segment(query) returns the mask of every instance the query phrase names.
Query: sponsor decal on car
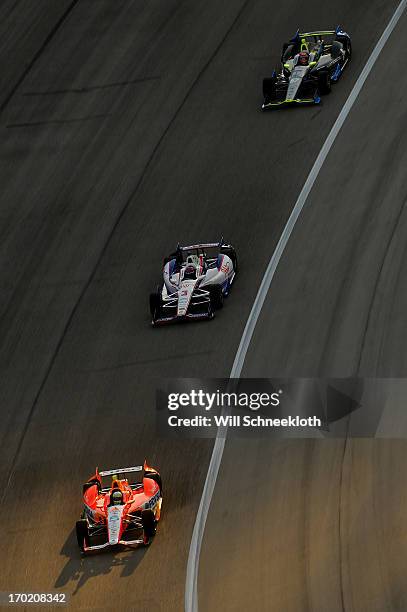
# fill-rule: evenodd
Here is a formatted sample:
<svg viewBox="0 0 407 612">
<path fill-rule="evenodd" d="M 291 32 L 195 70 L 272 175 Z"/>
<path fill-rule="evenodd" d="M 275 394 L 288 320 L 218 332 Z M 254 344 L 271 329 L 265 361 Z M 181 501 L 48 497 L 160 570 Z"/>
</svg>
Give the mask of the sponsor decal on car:
<svg viewBox="0 0 407 612">
<path fill-rule="evenodd" d="M 108 526 L 109 540 L 109 544 L 117 544 L 119 539 L 119 535 L 121 523 L 122 514 L 125 506 L 113 506 L 108 509 Z"/>
<path fill-rule="evenodd" d="M 158 490 L 154 496 L 148 501 L 144 504 L 145 509 L 154 509 L 158 502 L 159 502 L 160 496 L 160 491 Z"/>
</svg>

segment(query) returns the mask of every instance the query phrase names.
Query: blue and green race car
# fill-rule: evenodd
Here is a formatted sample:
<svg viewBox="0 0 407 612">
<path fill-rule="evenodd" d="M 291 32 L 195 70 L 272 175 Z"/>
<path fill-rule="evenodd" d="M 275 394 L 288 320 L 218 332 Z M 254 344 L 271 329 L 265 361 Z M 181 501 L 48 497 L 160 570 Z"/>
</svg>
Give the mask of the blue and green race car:
<svg viewBox="0 0 407 612">
<path fill-rule="evenodd" d="M 263 80 L 263 89 L 264 101 L 262 107 L 263 111 L 294 105 L 320 104 L 321 100 L 321 95 L 330 93 L 332 84 L 338 81 L 351 58 L 352 48 L 350 36 L 338 26 L 335 30 L 331 30 L 302 33 L 298 31 L 290 41 L 284 44 L 281 57 L 281 68 L 278 72 L 274 71 L 272 76 Z"/>
</svg>

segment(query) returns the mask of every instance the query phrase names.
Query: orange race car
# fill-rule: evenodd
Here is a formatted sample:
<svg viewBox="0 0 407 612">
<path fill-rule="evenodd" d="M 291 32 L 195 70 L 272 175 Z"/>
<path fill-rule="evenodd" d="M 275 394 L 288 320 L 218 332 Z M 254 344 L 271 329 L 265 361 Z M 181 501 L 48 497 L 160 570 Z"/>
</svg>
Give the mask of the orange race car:
<svg viewBox="0 0 407 612">
<path fill-rule="evenodd" d="M 141 544 L 148 545 L 156 532 L 157 524 L 160 518 L 162 501 L 162 484 L 160 474 L 144 462 L 144 465 L 98 472 L 97 468 L 95 473 L 83 486 L 83 494 L 84 508 L 81 518 L 76 524 L 76 532 L 79 547 L 83 553 L 117 545 L 132 545 Z"/>
</svg>

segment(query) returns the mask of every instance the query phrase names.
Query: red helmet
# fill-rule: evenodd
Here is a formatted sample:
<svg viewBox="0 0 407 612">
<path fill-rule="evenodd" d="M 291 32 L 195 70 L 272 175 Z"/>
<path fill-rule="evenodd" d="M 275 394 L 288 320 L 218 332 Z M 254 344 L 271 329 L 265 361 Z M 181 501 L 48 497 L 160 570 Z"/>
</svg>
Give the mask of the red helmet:
<svg viewBox="0 0 407 612">
<path fill-rule="evenodd" d="M 195 279 L 196 277 L 196 268 L 194 267 L 195 266 L 190 264 L 186 266 L 184 272 L 184 279 Z"/>
<path fill-rule="evenodd" d="M 299 54 L 298 60 L 298 64 L 303 66 L 307 66 L 309 63 L 309 55 L 308 51 L 301 51 Z"/>
</svg>

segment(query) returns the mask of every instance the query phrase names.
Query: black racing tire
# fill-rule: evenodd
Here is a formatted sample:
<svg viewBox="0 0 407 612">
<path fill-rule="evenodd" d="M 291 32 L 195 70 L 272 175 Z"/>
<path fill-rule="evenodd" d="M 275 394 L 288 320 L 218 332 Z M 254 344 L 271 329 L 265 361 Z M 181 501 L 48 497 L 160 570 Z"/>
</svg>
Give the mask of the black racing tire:
<svg viewBox="0 0 407 612">
<path fill-rule="evenodd" d="M 222 247 L 220 251 L 221 254 L 224 254 L 228 256 L 231 260 L 233 264 L 235 274 L 236 272 L 237 274 L 238 266 L 238 261 L 236 252 L 234 248 L 232 247 Z"/>
<path fill-rule="evenodd" d="M 263 79 L 263 96 L 266 101 L 270 101 L 275 99 L 276 97 L 276 79 L 273 75 L 272 77 L 267 77 Z"/>
<path fill-rule="evenodd" d="M 331 55 L 333 59 L 337 59 L 337 58 L 341 57 L 342 51 L 344 50 L 344 46 L 342 42 L 338 40 L 334 40 L 332 43 L 331 51 Z"/>
<path fill-rule="evenodd" d="M 321 71 L 318 75 L 318 89 L 320 94 L 323 95 L 329 94 L 331 91 L 331 76 L 329 72 L 330 71 L 325 70 Z"/>
<path fill-rule="evenodd" d="M 162 480 L 160 474 L 152 472 L 146 472 L 144 475 L 144 477 L 148 478 L 154 481 L 158 484 L 160 491 L 161 497 L 162 495 Z"/>
<path fill-rule="evenodd" d="M 281 61 L 283 64 L 289 59 L 295 56 L 295 44 L 293 43 L 284 43 L 282 50 Z"/>
<path fill-rule="evenodd" d="M 90 488 L 96 485 L 98 493 L 99 493 L 101 489 L 100 482 L 96 479 L 94 479 L 83 484 L 83 493 L 84 493 Z"/>
<path fill-rule="evenodd" d="M 350 39 L 346 37 L 337 37 L 334 42 L 338 42 L 342 44 L 343 49 L 345 50 L 346 56 L 348 60 L 351 58 L 352 54 L 352 45 Z"/>
<path fill-rule="evenodd" d="M 156 532 L 156 523 L 154 514 L 151 509 L 146 509 L 142 511 L 142 515 L 143 535 L 144 545 L 150 545 L 151 539 L 155 536 Z"/>
<path fill-rule="evenodd" d="M 157 316 L 159 312 L 159 310 L 161 306 L 161 297 L 159 291 L 150 294 L 149 302 L 150 306 L 150 312 L 153 319 L 154 321 Z"/>
<path fill-rule="evenodd" d="M 224 297 L 222 289 L 223 288 L 219 285 L 209 285 L 208 290 L 210 294 L 210 302 L 213 309 L 214 310 L 218 310 L 222 308 L 223 307 Z"/>
<path fill-rule="evenodd" d="M 87 521 L 86 519 L 82 519 L 76 522 L 76 533 L 78 545 L 81 551 L 84 552 L 84 545 L 89 546 L 89 534 Z"/>
<path fill-rule="evenodd" d="M 182 254 L 181 256 L 179 252 L 174 252 L 167 256 L 163 259 L 163 266 L 164 266 L 169 262 L 175 259 L 177 264 L 180 265 L 182 262 Z"/>
</svg>

